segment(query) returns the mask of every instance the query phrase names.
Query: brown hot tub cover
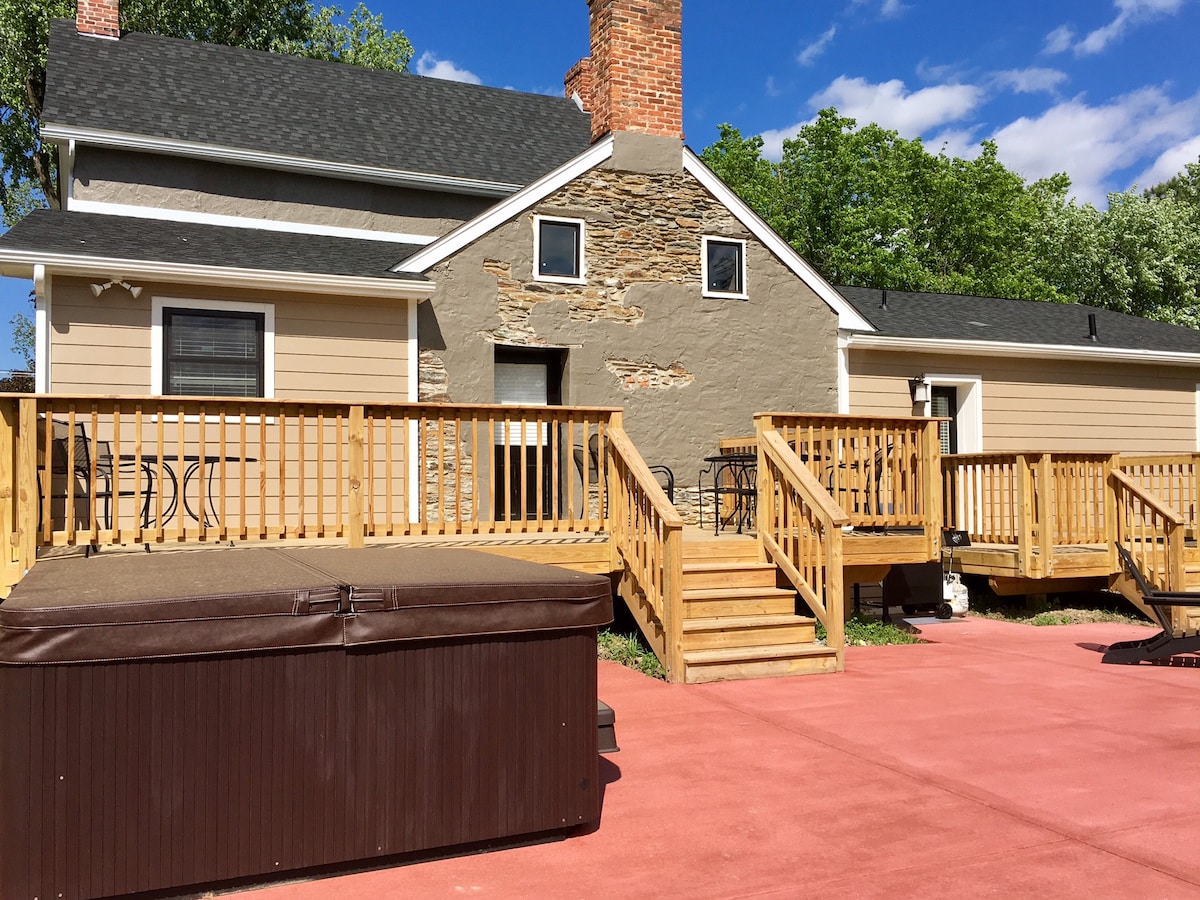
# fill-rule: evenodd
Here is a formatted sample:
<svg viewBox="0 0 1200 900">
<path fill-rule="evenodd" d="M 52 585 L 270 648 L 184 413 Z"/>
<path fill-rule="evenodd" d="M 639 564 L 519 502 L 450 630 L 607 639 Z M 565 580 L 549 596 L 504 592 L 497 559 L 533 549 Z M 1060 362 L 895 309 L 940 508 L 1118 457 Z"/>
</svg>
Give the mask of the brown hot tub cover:
<svg viewBox="0 0 1200 900">
<path fill-rule="evenodd" d="M 483 842 L 575 826 L 598 819 L 595 627 L 612 619 L 609 579 L 460 549 L 252 549 L 213 552 L 122 554 L 41 562 L 0 606 L 0 897 L 92 897 L 209 883 L 382 856 Z"/>
</svg>

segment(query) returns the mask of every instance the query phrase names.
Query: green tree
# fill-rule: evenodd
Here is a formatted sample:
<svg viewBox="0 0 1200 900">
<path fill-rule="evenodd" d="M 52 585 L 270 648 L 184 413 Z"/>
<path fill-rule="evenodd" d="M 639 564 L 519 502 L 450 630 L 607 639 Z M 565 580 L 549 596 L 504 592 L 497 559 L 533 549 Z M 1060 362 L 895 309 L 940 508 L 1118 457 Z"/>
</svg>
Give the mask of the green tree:
<svg viewBox="0 0 1200 900">
<path fill-rule="evenodd" d="M 1060 293 L 1040 273 L 1033 239 L 1046 204 L 1060 203 L 1068 183 L 1064 175 L 1030 186 L 998 161 L 996 145 L 986 141 L 978 158 L 969 160 L 931 154 L 920 140 L 908 140 L 875 124 L 862 126 L 828 108 L 783 145 L 782 161 L 774 165 L 761 157 L 762 139 L 742 137 L 736 129 L 722 125 L 720 139 L 701 154 L 705 161 L 777 230 L 792 246 L 831 281 L 856 285 L 1062 300 Z"/>
<path fill-rule="evenodd" d="M 363 4 L 358 5 L 344 22 L 341 7 L 316 7 L 301 0 L 125 0 L 120 9 L 122 29 L 339 61 L 405 72 L 414 50 L 402 32 L 387 32 L 379 16 L 372 16 Z M 56 148 L 40 140 L 39 124 L 45 96 L 46 47 L 51 19 L 74 17 L 74 0 L 0 0 L 0 203 L 7 217 L 18 201 L 13 199 L 25 182 L 35 183 L 50 208 L 59 207 Z"/>
</svg>

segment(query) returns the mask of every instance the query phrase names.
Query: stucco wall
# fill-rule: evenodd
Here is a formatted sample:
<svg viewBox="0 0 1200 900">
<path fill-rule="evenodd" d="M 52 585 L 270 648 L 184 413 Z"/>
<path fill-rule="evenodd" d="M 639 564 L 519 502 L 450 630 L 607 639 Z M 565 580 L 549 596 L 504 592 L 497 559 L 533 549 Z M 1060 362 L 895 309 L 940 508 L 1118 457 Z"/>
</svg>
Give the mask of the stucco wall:
<svg viewBox="0 0 1200 900">
<path fill-rule="evenodd" d="M 189 285 L 145 283 L 138 299 L 116 286 L 95 298 L 87 280 L 58 277 L 51 281 L 51 391 L 69 393 L 150 394 L 152 298 L 156 296 L 178 299 L 183 307 L 188 299 L 237 301 L 273 305 L 275 317 L 275 397 L 347 401 L 357 399 L 403 402 L 408 400 L 407 303 L 403 301 L 376 301 L 320 295 L 256 292 Z"/>
<path fill-rule="evenodd" d="M 959 355 L 852 350 L 850 357 L 851 413 L 871 415 L 910 415 L 912 410 L 907 380 L 919 374 L 972 375 L 981 377 L 983 450 L 1001 452 L 1028 450 L 1122 451 L 1139 453 L 1192 451 L 1197 449 L 1196 388 L 1200 380 L 1200 369 L 1142 364 L 993 357 L 984 359 Z"/>
<path fill-rule="evenodd" d="M 415 190 L 174 157 L 84 147 L 79 150 L 73 172 L 73 191 L 75 199 L 157 208 L 415 234 L 438 237 L 494 203 L 494 199 Z"/>
<path fill-rule="evenodd" d="M 680 142 L 642 136 L 624 136 L 611 163 L 586 174 L 428 272 L 438 285 L 434 298 L 420 307 L 418 331 L 422 352 L 423 397 L 436 390 L 458 402 L 492 402 L 494 345 L 567 347 L 564 403 L 625 406 L 627 428 L 649 462 L 670 464 L 683 485 L 694 485 L 701 458 L 715 452 L 720 437 L 753 432 L 752 414 L 763 409 L 836 411 L 836 315 L 755 239 L 682 168 Z M 534 216 L 541 214 L 585 219 L 586 285 L 567 285 L 533 281 Z M 701 236 L 746 238 L 748 301 L 701 297 Z"/>
</svg>

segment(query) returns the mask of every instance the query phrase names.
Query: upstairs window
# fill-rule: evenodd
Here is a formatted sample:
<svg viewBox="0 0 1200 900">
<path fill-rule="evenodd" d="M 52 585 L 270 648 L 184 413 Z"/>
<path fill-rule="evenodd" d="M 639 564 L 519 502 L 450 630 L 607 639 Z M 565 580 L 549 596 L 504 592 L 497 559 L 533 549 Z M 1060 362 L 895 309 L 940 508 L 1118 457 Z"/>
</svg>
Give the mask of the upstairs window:
<svg viewBox="0 0 1200 900">
<path fill-rule="evenodd" d="M 172 395 L 264 397 L 264 342 L 265 322 L 263 313 L 219 310 L 164 308 L 162 312 L 163 336 L 163 392 Z"/>
<path fill-rule="evenodd" d="M 582 284 L 585 280 L 584 253 L 584 224 L 583 220 L 554 218 L 535 216 L 534 277 L 538 280 Z"/>
<path fill-rule="evenodd" d="M 702 258 L 703 297 L 713 297 L 746 299 L 745 256 L 745 241 L 740 240 L 703 237 Z"/>
</svg>

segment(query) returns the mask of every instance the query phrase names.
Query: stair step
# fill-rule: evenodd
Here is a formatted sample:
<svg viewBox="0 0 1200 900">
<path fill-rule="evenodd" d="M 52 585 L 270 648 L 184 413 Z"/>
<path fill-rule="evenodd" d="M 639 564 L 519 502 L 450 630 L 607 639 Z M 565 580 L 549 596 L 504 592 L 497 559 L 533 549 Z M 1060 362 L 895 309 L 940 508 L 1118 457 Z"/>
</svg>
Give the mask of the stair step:
<svg viewBox="0 0 1200 900">
<path fill-rule="evenodd" d="M 690 651 L 738 648 L 743 649 L 809 643 L 815 639 L 815 623 L 813 619 L 790 615 L 758 615 L 754 616 L 727 616 L 711 618 L 686 619 L 683 623 L 683 639 L 685 654 Z"/>
<path fill-rule="evenodd" d="M 685 562 L 683 566 L 684 589 L 744 586 L 755 587 L 776 587 L 776 567 L 769 563 L 755 562 L 719 561 L 715 562 L 691 563 Z"/>
<path fill-rule="evenodd" d="M 735 560 L 749 563 L 759 561 L 758 543 L 755 539 L 726 537 L 718 538 L 693 538 L 689 536 L 684 539 L 683 553 L 685 564 L 691 562 L 711 562 L 719 560 Z"/>
<path fill-rule="evenodd" d="M 826 646 L 813 643 L 795 643 L 765 647 L 712 649 L 684 651 L 686 683 L 701 683 L 725 680 L 833 672 L 837 670 L 837 653 Z"/>
<path fill-rule="evenodd" d="M 685 589 L 683 593 L 685 621 L 695 618 L 707 618 L 729 616 L 779 615 L 793 615 L 797 609 L 797 597 L 793 590 L 770 587 L 735 587 L 722 588 Z"/>
</svg>

